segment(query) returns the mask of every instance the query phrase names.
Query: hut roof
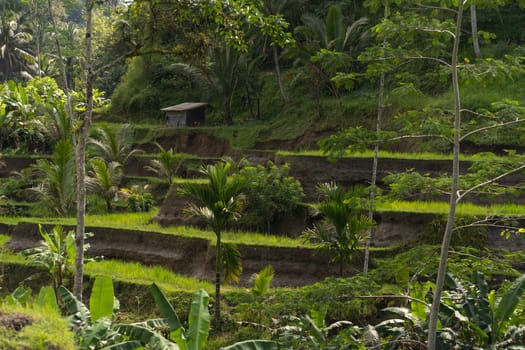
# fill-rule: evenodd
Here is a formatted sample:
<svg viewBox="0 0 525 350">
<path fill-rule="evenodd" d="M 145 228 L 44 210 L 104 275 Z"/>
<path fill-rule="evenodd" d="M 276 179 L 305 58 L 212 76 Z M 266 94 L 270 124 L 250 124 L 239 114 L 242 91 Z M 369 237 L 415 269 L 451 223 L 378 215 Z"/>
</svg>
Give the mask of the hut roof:
<svg viewBox="0 0 525 350">
<path fill-rule="evenodd" d="M 180 104 L 160 109 L 163 111 L 167 112 L 170 111 L 177 112 L 181 112 L 198 108 L 209 104 L 202 102 L 186 102 Z"/>
</svg>

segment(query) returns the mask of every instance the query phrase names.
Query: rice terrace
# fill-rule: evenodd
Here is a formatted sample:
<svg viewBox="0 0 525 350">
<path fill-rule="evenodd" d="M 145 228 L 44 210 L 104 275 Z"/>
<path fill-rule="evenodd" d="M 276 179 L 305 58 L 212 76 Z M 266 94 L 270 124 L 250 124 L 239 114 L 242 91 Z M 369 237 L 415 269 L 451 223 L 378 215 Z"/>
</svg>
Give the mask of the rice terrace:
<svg viewBox="0 0 525 350">
<path fill-rule="evenodd" d="M 317 349 L 521 349 L 525 347 L 525 128 L 525 43 L 524 39 L 525 5 L 524 1 L 346 0 L 183 1 L 167 0 L 5 0 L 0 7 L 0 349 L 228 349 L 232 350 Z"/>
</svg>

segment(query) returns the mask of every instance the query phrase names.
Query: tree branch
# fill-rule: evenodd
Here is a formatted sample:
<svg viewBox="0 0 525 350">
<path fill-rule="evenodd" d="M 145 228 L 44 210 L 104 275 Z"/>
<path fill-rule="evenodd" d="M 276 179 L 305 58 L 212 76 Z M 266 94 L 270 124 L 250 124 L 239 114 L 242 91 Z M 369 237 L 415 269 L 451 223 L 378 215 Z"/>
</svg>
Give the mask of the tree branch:
<svg viewBox="0 0 525 350">
<path fill-rule="evenodd" d="M 102 72 L 107 70 L 118 64 L 124 60 L 131 57 L 151 55 L 154 54 L 170 55 L 174 55 L 180 52 L 176 50 L 154 49 L 150 49 L 145 51 L 141 51 L 141 47 L 136 47 L 122 55 L 118 57 L 112 61 L 94 70 L 93 73 L 96 76 Z"/>
<path fill-rule="evenodd" d="M 452 142 L 453 141 L 449 138 L 443 135 L 435 134 L 425 134 L 421 135 L 404 135 L 391 138 L 385 140 L 381 140 L 384 142 L 393 141 L 397 141 L 405 139 L 410 139 L 415 138 L 413 139 L 422 138 L 428 138 L 433 137 L 438 138 L 442 138 L 450 142 Z"/>
<path fill-rule="evenodd" d="M 472 135 L 476 133 L 495 128 L 502 127 L 518 123 L 523 122 L 525 121 L 525 119 L 517 119 L 512 121 L 506 122 L 502 122 L 488 126 L 476 129 L 469 132 L 464 135 L 460 138 L 460 142 Z"/>
<path fill-rule="evenodd" d="M 507 176 L 525 168 L 525 164 L 522 164 L 522 165 L 518 167 L 508 171 L 500 175 L 486 181 L 478 184 L 466 190 L 462 193 L 458 190 L 456 202 L 457 203 L 467 195 L 477 189 L 492 183 L 501 179 Z"/>
</svg>

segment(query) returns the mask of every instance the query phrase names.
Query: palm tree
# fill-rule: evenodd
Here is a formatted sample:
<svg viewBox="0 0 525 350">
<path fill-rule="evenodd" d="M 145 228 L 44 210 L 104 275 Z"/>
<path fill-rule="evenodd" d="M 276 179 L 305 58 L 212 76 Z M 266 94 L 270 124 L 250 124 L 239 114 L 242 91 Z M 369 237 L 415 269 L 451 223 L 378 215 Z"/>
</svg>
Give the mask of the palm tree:
<svg viewBox="0 0 525 350">
<path fill-rule="evenodd" d="M 92 193 L 95 193 L 102 197 L 105 201 L 108 212 L 112 212 L 112 200 L 116 197 L 119 192 L 119 185 L 122 178 L 122 167 L 120 163 L 114 162 L 107 163 L 102 159 L 96 158 L 90 161 L 91 170 L 87 173 L 89 175 L 86 179 L 86 189 Z"/>
<path fill-rule="evenodd" d="M 357 68 L 353 62 L 356 61 L 358 55 L 365 47 L 369 38 L 369 31 L 365 29 L 369 19 L 363 17 L 356 20 L 349 25 L 346 25 L 344 19 L 341 8 L 337 5 L 332 5 L 329 9 L 327 14 L 324 20 L 312 14 L 306 14 L 302 16 L 303 25 L 296 27 L 295 32 L 302 40 L 298 40 L 298 44 L 296 48 L 291 50 L 291 54 L 308 67 L 323 81 L 327 84 L 332 93 L 338 97 L 337 87 L 331 79 L 338 72 L 345 70 L 355 71 Z M 330 58 L 332 54 L 333 59 Z"/>
<path fill-rule="evenodd" d="M 220 297 L 221 275 L 223 261 L 221 247 L 221 234 L 226 225 L 232 221 L 236 220 L 240 217 L 241 199 L 240 193 L 245 184 L 240 178 L 230 176 L 230 171 L 233 164 L 226 162 L 219 162 L 213 165 L 203 166 L 200 171 L 206 176 L 208 183 L 206 184 L 186 183 L 181 185 L 179 191 L 183 195 L 187 195 L 196 199 L 204 205 L 201 207 L 191 203 L 186 211 L 189 216 L 197 217 L 203 220 L 212 229 L 216 236 L 216 258 L 215 271 L 216 275 L 215 284 L 216 291 L 214 316 L 217 328 L 220 329 Z"/>
<path fill-rule="evenodd" d="M 359 188 L 353 188 L 346 192 L 334 183 L 324 183 L 318 186 L 319 192 L 327 197 L 319 205 L 318 209 L 324 218 L 322 223 L 304 232 L 303 237 L 321 248 L 327 249 L 329 253 L 333 255 L 332 260 L 339 263 L 339 272 L 342 277 L 344 269 L 349 263 L 353 253 L 357 248 L 367 230 L 375 226 L 375 222 L 366 216 L 359 213 L 363 206 L 362 193 L 363 191 Z"/>
<path fill-rule="evenodd" d="M 224 124 L 229 125 L 233 125 L 233 112 L 232 107 L 234 96 L 239 84 L 239 80 L 240 68 L 245 65 L 246 57 L 240 54 L 233 48 L 225 44 L 209 51 L 208 61 L 198 67 L 183 63 L 178 63 L 174 64 L 170 67 L 174 72 L 186 74 L 192 77 L 193 81 L 199 85 L 202 90 L 207 90 L 222 106 Z"/>
<path fill-rule="evenodd" d="M 75 187 L 75 163 L 73 147 L 69 140 L 61 139 L 56 145 L 50 160 L 44 159 L 40 159 L 32 168 L 43 175 L 43 180 L 39 186 L 33 189 L 37 194 L 43 198 L 44 202 L 60 216 L 65 216 L 71 213 L 75 205 L 75 198 L 76 194 Z"/>
<path fill-rule="evenodd" d="M 133 148 L 133 131 L 130 124 L 125 124 L 119 127 L 114 127 L 109 125 L 105 125 L 96 129 L 97 138 L 90 138 L 89 143 L 94 149 L 96 154 L 100 157 L 109 162 L 117 162 L 124 166 L 132 156 L 141 151 Z"/>
<path fill-rule="evenodd" d="M 18 13 L 15 14 L 5 8 L 5 1 L 4 3 L 1 17 L 0 40 L 0 68 L 3 80 L 10 80 L 17 73 L 24 78 L 30 78 L 32 77 L 28 70 L 37 71 L 35 56 L 28 50 L 29 45 L 32 40 L 32 35 L 28 32 L 24 31 L 21 25 L 21 15 Z"/>
<path fill-rule="evenodd" d="M 157 143 L 155 143 L 159 151 L 158 159 L 154 159 L 150 161 L 150 165 L 146 165 L 144 168 L 155 173 L 159 176 L 167 180 L 168 184 L 171 186 L 178 171 L 184 161 L 186 157 L 185 155 L 177 155 L 175 151 L 171 148 L 167 150 Z"/>
</svg>

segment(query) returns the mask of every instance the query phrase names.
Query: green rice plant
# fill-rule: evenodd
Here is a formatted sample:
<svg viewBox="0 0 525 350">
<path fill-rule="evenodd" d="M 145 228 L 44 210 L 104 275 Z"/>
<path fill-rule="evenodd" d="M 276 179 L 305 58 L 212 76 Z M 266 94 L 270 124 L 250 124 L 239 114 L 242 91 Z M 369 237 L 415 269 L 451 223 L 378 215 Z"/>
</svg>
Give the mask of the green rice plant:
<svg viewBox="0 0 525 350">
<path fill-rule="evenodd" d="M 12 238 L 8 235 L 4 234 L 0 234 L 0 251 L 3 250 L 4 245 Z"/>
<path fill-rule="evenodd" d="M 399 201 L 395 201 L 381 202 L 376 204 L 379 212 L 403 212 L 414 213 L 437 214 L 447 214 L 449 204 L 445 202 L 408 201 Z M 474 216 L 478 215 L 483 216 L 511 216 L 522 215 L 525 210 L 525 205 L 509 204 L 493 204 L 488 206 L 478 205 L 471 203 L 459 203 L 456 214 L 466 216 Z"/>
<path fill-rule="evenodd" d="M 430 152 L 411 152 L 413 153 L 383 151 L 379 150 L 379 159 L 398 159 L 421 160 L 451 160 L 453 155 L 449 154 Z M 308 150 L 299 152 L 283 151 L 278 151 L 277 155 L 282 157 L 291 156 L 295 156 L 306 157 L 310 156 L 315 157 L 326 157 L 326 154 L 320 150 Z M 344 154 L 343 158 L 373 158 L 373 151 L 371 150 L 360 152 L 349 152 Z M 460 159 L 466 161 L 471 161 L 476 159 L 472 157 L 465 155 L 461 155 Z"/>
<path fill-rule="evenodd" d="M 148 285 L 154 282 L 166 290 L 173 292 L 184 290 L 191 290 L 204 289 L 210 292 L 213 292 L 213 285 L 208 282 L 175 274 L 169 269 L 159 266 L 145 266 L 136 262 L 127 262 L 115 260 L 104 260 L 86 264 L 85 269 L 86 274 L 93 276 L 100 275 L 111 276 L 113 280 L 121 281 L 135 284 Z"/>
</svg>

